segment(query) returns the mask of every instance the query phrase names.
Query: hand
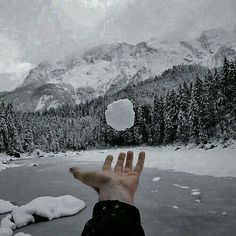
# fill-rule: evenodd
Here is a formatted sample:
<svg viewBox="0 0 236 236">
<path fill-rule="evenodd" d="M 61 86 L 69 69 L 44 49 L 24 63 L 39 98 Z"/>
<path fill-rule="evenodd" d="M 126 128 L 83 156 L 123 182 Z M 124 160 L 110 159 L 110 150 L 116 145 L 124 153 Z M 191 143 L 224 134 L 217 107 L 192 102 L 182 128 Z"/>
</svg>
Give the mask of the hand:
<svg viewBox="0 0 236 236">
<path fill-rule="evenodd" d="M 133 152 L 129 151 L 127 155 L 124 153 L 120 153 L 113 173 L 111 167 L 113 156 L 108 155 L 103 165 L 102 171 L 94 172 L 81 172 L 78 167 L 74 167 L 70 168 L 70 171 L 76 179 L 93 188 L 98 193 L 100 201 L 109 200 L 118 200 L 130 204 L 134 204 L 134 198 L 138 185 L 140 176 L 144 165 L 145 157 L 145 152 L 140 152 L 139 155 L 138 161 L 134 169 L 132 168 L 133 156 Z M 125 168 L 124 166 L 124 162 L 126 158 Z"/>
</svg>

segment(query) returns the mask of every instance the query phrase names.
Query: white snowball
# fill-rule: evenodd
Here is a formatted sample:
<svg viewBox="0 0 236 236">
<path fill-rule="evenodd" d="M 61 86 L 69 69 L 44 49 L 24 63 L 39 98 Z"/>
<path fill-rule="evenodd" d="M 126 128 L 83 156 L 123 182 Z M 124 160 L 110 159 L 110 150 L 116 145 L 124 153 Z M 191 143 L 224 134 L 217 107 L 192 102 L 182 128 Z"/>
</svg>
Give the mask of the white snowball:
<svg viewBox="0 0 236 236">
<path fill-rule="evenodd" d="M 133 109 L 133 105 L 131 101 L 128 99 L 121 99 L 123 100 L 119 100 L 112 103 L 107 106 L 107 110 L 105 112 L 106 120 L 107 124 L 113 128 L 118 131 L 123 131 L 127 129 L 132 127 L 134 124 L 135 113 Z"/>
</svg>

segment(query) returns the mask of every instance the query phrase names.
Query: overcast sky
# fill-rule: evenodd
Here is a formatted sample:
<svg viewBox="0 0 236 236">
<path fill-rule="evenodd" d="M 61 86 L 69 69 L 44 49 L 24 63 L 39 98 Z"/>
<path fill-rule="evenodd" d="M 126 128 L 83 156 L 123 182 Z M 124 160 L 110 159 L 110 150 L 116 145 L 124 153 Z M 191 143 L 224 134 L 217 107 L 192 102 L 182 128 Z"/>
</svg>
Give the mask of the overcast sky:
<svg viewBox="0 0 236 236">
<path fill-rule="evenodd" d="M 44 60 L 58 60 L 69 54 L 75 53 L 79 53 L 90 46 L 106 42 L 115 42 L 119 41 L 131 43 L 136 43 L 152 37 L 156 37 L 161 40 L 167 39 L 192 38 L 197 37 L 204 30 L 219 27 L 227 29 L 231 29 L 235 27 L 236 17 L 236 0 L 0 0 L 0 73 L 24 73 L 31 67 Z"/>
</svg>

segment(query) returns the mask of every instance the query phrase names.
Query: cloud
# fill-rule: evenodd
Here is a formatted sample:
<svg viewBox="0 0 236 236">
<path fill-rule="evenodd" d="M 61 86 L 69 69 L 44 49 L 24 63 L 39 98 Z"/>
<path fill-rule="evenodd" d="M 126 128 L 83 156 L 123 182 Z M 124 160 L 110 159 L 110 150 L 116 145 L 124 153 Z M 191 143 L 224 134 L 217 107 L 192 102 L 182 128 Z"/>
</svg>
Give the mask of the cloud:
<svg viewBox="0 0 236 236">
<path fill-rule="evenodd" d="M 0 0 L 0 24 L 1 56 L 0 71 L 23 71 L 31 64 L 35 65 L 41 61 L 48 60 L 58 61 L 62 59 L 66 56 L 72 54 L 79 54 L 89 47 L 106 42 L 115 42 L 119 41 L 131 43 L 136 43 L 154 37 L 160 40 L 171 39 L 189 39 L 197 37 L 204 30 L 221 27 L 229 30 L 235 26 L 236 18 L 235 10 L 236 6 L 236 0 L 50 0 L 21 0 L 17 1 L 13 0 Z"/>
<path fill-rule="evenodd" d="M 31 68 L 31 64 L 26 62 L 22 62 L 19 58 L 19 48 L 17 47 L 17 43 L 9 38 L 6 34 L 0 33 L 0 91 L 3 91 L 10 90 L 14 88 L 22 81 L 25 75 L 29 70 Z"/>
<path fill-rule="evenodd" d="M 123 41 L 136 42 L 143 41 L 150 37 L 156 37 L 161 40 L 167 39 L 193 38 L 198 36 L 204 30 L 221 27 L 227 29 L 232 29 L 236 21 L 236 13 L 235 15 L 236 4 L 236 0 L 197 0 L 199 1 L 191 0 L 134 0 L 129 4 L 127 8 L 118 11 L 116 6 L 111 10 L 107 20 L 113 21 L 113 25 L 110 28 L 110 35 L 112 35 L 112 29 L 115 29 L 116 33 Z"/>
</svg>

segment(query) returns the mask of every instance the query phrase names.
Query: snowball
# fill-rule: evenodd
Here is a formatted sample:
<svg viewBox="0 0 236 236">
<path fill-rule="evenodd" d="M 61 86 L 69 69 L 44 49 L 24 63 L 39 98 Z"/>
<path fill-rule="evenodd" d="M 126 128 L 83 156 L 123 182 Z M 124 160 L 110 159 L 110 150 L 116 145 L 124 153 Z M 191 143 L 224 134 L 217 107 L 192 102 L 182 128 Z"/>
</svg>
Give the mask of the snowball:
<svg viewBox="0 0 236 236">
<path fill-rule="evenodd" d="M 135 115 L 133 108 L 133 105 L 131 101 L 127 99 L 123 99 L 121 100 L 115 101 L 107 106 L 107 110 L 105 112 L 106 120 L 107 124 L 113 128 L 118 131 L 123 131 L 127 129 L 132 127 L 134 125 L 134 121 Z"/>
<path fill-rule="evenodd" d="M 35 199 L 27 204 L 20 207 L 14 209 L 12 213 L 14 221 L 17 227 L 21 227 L 26 225 L 32 222 L 34 222 L 34 219 L 33 214 L 47 218 L 49 220 L 62 217 L 69 216 L 76 214 L 80 211 L 85 208 L 86 204 L 81 200 L 69 195 L 65 196 L 57 197 L 45 196 L 47 197 L 40 197 Z"/>
<path fill-rule="evenodd" d="M 7 201 L 0 199 L 0 214 L 2 214 L 12 211 L 15 206 L 9 201 Z"/>
</svg>

